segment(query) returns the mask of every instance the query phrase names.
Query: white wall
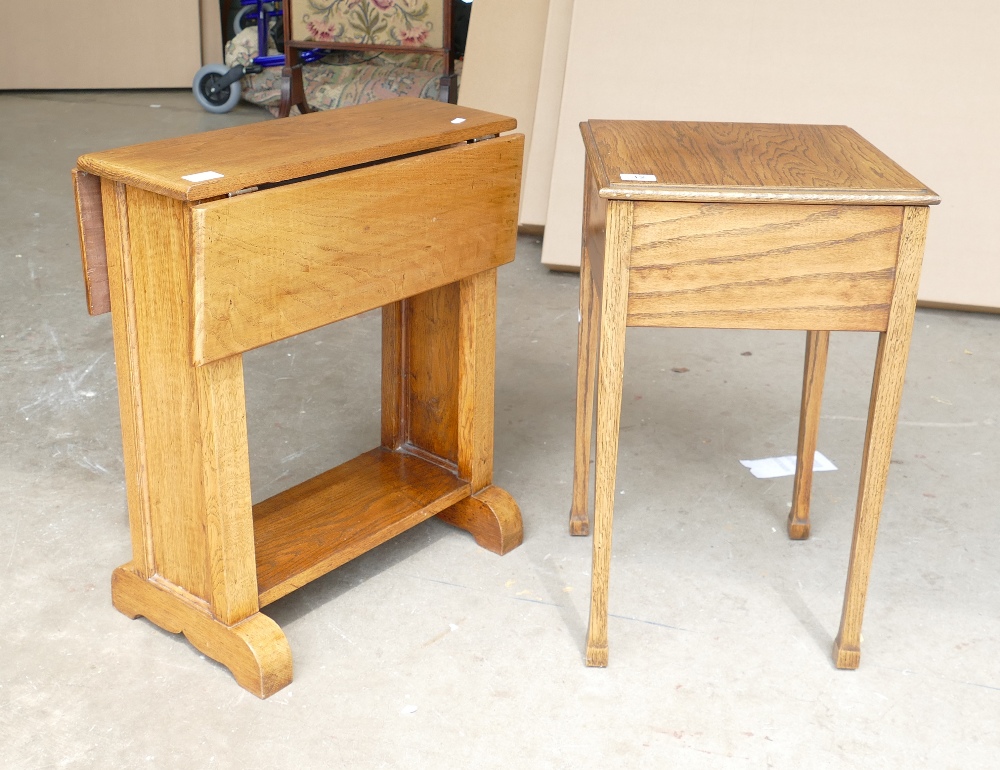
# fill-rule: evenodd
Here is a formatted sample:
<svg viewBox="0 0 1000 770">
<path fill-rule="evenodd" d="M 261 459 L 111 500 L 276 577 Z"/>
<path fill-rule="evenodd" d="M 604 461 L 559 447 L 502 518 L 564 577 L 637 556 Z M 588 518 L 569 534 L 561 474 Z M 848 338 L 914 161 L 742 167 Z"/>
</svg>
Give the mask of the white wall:
<svg viewBox="0 0 1000 770">
<path fill-rule="evenodd" d="M 1000 25 L 1000 4 L 986 0 L 908 0 L 841 0 L 835 3 L 812 3 L 799 0 L 615 0 L 575 0 L 546 216 L 543 261 L 552 267 L 574 267 L 579 261 L 583 155 L 578 123 L 591 118 L 827 123 L 850 125 L 944 198 L 932 211 L 920 296 L 921 300 L 1000 308 L 1000 242 L 994 234 L 993 190 L 1000 175 L 1000 77 L 1000 48 L 995 41 Z"/>
<path fill-rule="evenodd" d="M 0 4 L 3 42 L 0 46 L 0 89 L 47 89 L 190 88 L 194 74 L 203 63 L 222 63 L 218 0 L 48 0 L 41 2 L 6 0 Z"/>
<path fill-rule="evenodd" d="M 474 0 L 459 91 L 459 104 L 514 117 L 518 122 L 518 131 L 525 134 L 525 167 L 531 154 L 534 141 L 535 112 L 545 41 L 546 24 L 550 0 Z M 555 123 L 552 119 L 547 144 L 554 145 Z M 525 174 L 522 178 L 522 209 L 524 201 Z"/>
</svg>

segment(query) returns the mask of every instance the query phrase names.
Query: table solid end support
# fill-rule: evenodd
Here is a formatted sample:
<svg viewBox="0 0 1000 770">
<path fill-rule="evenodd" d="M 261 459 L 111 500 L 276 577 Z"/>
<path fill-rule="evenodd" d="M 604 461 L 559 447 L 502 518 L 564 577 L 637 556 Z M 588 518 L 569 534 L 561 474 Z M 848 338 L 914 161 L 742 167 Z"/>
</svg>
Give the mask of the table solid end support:
<svg viewBox="0 0 1000 770">
<path fill-rule="evenodd" d="M 850 646 L 843 643 L 838 635 L 833 646 L 833 661 L 838 669 L 845 669 L 852 670 L 859 668 L 861 651 L 859 647 L 855 646 Z"/>
<path fill-rule="evenodd" d="M 211 615 L 208 604 L 157 576 L 147 580 L 139 576 L 129 563 L 114 571 L 112 578 L 112 598 L 114 607 L 131 619 L 142 616 L 170 633 L 182 633 L 194 647 L 207 656 L 221 663 L 229 669 L 240 686 L 263 700 L 292 682 L 292 662 L 291 651 L 284 633 L 272 619 L 258 612 L 232 626 L 225 625 Z"/>
<path fill-rule="evenodd" d="M 462 500 L 439 513 L 438 517 L 452 525 L 470 532 L 481 547 L 500 555 L 506 554 L 521 544 L 523 540 L 523 531 L 520 509 L 511 495 L 500 487 L 489 485 L 476 494 Z"/>
</svg>

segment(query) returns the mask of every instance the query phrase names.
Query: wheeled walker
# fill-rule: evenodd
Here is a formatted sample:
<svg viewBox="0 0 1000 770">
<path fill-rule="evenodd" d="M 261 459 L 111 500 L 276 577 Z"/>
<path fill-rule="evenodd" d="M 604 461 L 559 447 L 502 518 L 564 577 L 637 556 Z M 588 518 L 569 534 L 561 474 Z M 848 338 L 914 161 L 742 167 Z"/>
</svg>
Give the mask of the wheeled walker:
<svg viewBox="0 0 1000 770">
<path fill-rule="evenodd" d="M 276 37 L 276 46 L 280 52 L 283 48 L 282 13 L 281 2 L 266 2 L 262 0 L 240 0 L 241 8 L 234 19 L 234 32 L 238 33 L 252 24 L 256 24 L 258 44 L 258 55 L 254 57 L 251 64 L 228 67 L 224 64 L 209 64 L 204 66 L 195 74 L 192 85 L 193 94 L 201 106 L 209 112 L 220 114 L 230 112 L 240 100 L 242 90 L 241 81 L 245 75 L 260 73 L 264 68 L 285 66 L 284 54 L 268 55 L 268 38 L 273 26 Z M 320 50 L 305 50 L 298 56 L 303 64 L 320 60 L 327 52 Z"/>
</svg>

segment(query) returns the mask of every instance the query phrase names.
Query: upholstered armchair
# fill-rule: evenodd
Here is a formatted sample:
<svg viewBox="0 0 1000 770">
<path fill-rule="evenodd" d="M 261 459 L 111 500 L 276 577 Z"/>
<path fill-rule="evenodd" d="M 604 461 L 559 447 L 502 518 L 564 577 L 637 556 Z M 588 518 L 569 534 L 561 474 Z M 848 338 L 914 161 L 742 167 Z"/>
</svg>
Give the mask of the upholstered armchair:
<svg viewBox="0 0 1000 770">
<path fill-rule="evenodd" d="M 282 73 L 282 93 L 279 117 L 287 116 L 292 106 L 298 106 L 301 112 L 310 111 L 303 86 L 301 51 L 308 49 L 327 49 L 333 51 L 347 51 L 428 54 L 441 58 L 440 86 L 450 102 L 457 100 L 457 86 L 451 42 L 451 0 L 283 0 L 286 63 Z"/>
</svg>

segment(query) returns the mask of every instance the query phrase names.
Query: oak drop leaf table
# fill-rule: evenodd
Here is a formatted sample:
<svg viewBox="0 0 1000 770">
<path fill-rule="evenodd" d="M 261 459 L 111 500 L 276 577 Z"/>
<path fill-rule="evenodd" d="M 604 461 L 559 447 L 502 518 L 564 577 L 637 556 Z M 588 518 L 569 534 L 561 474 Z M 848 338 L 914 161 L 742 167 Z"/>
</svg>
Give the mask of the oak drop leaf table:
<svg viewBox="0 0 1000 770">
<path fill-rule="evenodd" d="M 74 176 L 90 311 L 112 313 L 133 559 L 112 574 L 113 605 L 129 617 L 143 616 L 170 632 L 183 632 L 196 648 L 227 666 L 241 686 L 264 698 L 292 681 L 291 652 L 282 630 L 260 608 L 435 514 L 472 533 L 480 546 L 503 554 L 522 542 L 520 510 L 507 492 L 492 484 L 496 268 L 514 258 L 523 135 L 501 133 L 517 126 L 512 118 L 425 100 L 400 99 L 88 154 L 80 158 Z M 242 357 L 247 350 L 379 307 L 382 311 L 381 446 L 256 505 L 251 504 Z"/>
<path fill-rule="evenodd" d="M 853 538 L 840 629 L 834 644 L 834 664 L 843 669 L 859 665 L 861 623 L 908 354 L 929 206 L 940 198 L 851 129 L 839 126 L 592 120 L 581 125 L 586 155 L 573 499 L 570 521 L 572 535 L 589 534 L 588 494 L 594 396 L 596 390 L 595 518 L 591 601 L 586 656 L 588 666 L 607 666 L 608 583 L 626 326 L 806 330 L 806 351 L 792 510 L 787 524 L 791 539 L 809 537 L 809 501 L 829 331 L 879 331 Z"/>
</svg>

